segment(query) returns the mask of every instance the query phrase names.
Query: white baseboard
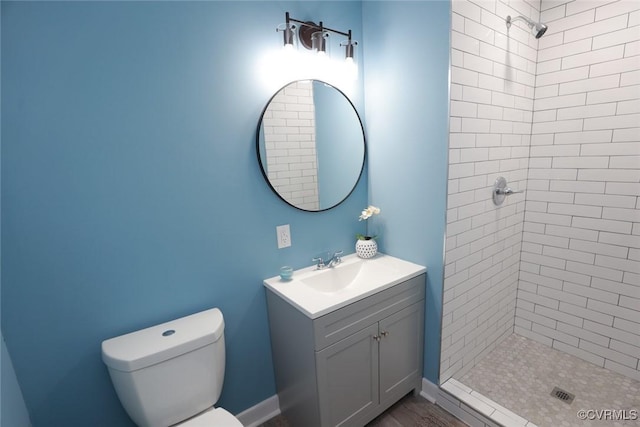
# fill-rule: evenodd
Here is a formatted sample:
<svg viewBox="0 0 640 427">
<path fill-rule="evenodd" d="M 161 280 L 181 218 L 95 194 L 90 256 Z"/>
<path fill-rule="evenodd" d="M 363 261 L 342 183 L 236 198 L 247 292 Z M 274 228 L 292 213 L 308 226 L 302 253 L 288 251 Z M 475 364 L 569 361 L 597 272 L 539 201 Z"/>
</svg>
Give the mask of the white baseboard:
<svg viewBox="0 0 640 427">
<path fill-rule="evenodd" d="M 279 402 L 277 394 L 255 405 L 236 415 L 236 416 L 243 425 L 245 427 L 255 427 L 280 414 Z"/>
<path fill-rule="evenodd" d="M 256 427 L 281 413 L 279 406 L 279 402 L 277 394 L 255 405 L 236 415 L 244 427 Z M 424 378 L 422 380 L 422 388 L 419 394 L 428 401 L 435 403 L 439 388 L 437 385 Z"/>
<path fill-rule="evenodd" d="M 425 378 L 422 378 L 422 390 L 420 391 L 420 395 L 427 400 L 432 403 L 436 402 L 439 391 L 439 386 L 431 382 Z"/>
</svg>

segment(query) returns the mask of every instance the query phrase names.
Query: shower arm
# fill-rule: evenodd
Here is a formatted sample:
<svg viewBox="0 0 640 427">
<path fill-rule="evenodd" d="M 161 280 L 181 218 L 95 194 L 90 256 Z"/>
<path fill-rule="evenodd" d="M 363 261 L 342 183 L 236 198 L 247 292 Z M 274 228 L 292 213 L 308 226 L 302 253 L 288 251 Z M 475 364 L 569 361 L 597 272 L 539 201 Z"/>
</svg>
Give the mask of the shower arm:
<svg viewBox="0 0 640 427">
<path fill-rule="evenodd" d="M 535 24 L 533 21 L 523 16 L 517 16 L 513 19 L 509 14 L 506 19 L 507 28 L 509 28 L 513 22 L 517 20 L 521 20 L 525 22 L 529 27 L 531 30 Z"/>
<path fill-rule="evenodd" d="M 513 18 L 509 15 L 506 19 L 506 25 L 508 30 L 513 22 L 520 19 L 526 23 L 531 31 L 535 38 L 538 39 L 543 36 L 549 27 L 545 24 L 540 22 L 536 22 L 524 16 L 517 16 Z"/>
</svg>

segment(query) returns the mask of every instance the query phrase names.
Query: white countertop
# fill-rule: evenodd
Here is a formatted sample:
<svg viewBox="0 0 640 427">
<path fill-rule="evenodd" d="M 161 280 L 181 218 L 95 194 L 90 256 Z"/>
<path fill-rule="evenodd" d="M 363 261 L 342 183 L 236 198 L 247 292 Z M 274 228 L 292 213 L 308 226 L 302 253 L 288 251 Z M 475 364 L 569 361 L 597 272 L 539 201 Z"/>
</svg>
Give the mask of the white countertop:
<svg viewBox="0 0 640 427">
<path fill-rule="evenodd" d="M 313 266 L 294 271 L 292 279 L 286 281 L 277 276 L 264 280 L 264 286 L 271 290 L 294 306 L 308 317 L 314 319 L 366 297 L 405 281 L 426 272 L 426 267 L 384 254 L 379 253 L 371 259 L 362 259 L 353 254 L 343 257 L 343 262 L 335 267 L 318 270 Z M 311 279 L 317 282 L 320 274 L 328 279 L 332 277 L 343 276 L 342 272 L 357 271 L 347 287 L 331 292 L 324 292 L 306 284 L 305 280 Z M 358 267 L 355 263 L 362 263 Z"/>
</svg>

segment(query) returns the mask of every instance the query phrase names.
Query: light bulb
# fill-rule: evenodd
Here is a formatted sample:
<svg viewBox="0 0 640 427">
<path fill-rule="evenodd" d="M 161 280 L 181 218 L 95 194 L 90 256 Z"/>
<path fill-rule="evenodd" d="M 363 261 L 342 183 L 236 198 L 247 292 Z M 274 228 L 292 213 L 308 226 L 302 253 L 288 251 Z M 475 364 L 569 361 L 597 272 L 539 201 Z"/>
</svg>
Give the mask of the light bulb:
<svg viewBox="0 0 640 427">
<path fill-rule="evenodd" d="M 357 79 L 358 69 L 357 64 L 352 57 L 347 57 L 345 60 L 344 64 L 345 76 L 346 77 L 351 80 L 355 80 Z"/>
</svg>

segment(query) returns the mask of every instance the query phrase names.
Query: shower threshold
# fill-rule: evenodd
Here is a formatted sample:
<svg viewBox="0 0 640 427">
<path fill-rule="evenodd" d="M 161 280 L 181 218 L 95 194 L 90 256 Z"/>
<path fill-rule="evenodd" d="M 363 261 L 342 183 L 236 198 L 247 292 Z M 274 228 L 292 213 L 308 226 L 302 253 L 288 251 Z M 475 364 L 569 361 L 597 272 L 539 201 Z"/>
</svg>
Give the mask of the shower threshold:
<svg viewBox="0 0 640 427">
<path fill-rule="evenodd" d="M 441 388 L 461 402 L 474 410 L 480 415 L 496 423 L 509 427 L 538 427 L 533 423 L 526 419 L 518 415 L 487 397 L 473 390 L 454 378 L 451 378 L 441 385 Z"/>
</svg>

